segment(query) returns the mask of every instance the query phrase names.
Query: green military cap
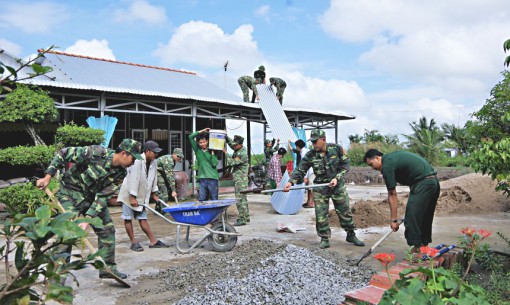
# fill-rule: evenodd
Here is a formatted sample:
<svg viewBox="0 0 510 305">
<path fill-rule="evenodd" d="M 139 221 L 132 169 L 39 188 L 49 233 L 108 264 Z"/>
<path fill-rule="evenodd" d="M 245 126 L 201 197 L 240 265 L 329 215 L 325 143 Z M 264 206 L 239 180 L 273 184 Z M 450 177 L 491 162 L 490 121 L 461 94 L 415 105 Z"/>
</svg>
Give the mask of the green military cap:
<svg viewBox="0 0 510 305">
<path fill-rule="evenodd" d="M 233 140 L 234 144 L 237 144 L 242 145 L 244 141 L 244 138 L 242 136 L 236 135 L 235 135 Z"/>
<path fill-rule="evenodd" d="M 307 140 L 310 141 L 315 141 L 321 138 L 325 137 L 325 132 L 323 130 L 319 129 L 315 129 L 311 131 L 311 137 Z"/>
<path fill-rule="evenodd" d="M 262 71 L 266 72 L 265 71 L 265 68 L 262 64 L 260 67 L 259 65 L 259 70 Z"/>
<path fill-rule="evenodd" d="M 183 152 L 181 148 L 176 148 L 173 150 L 173 154 L 174 154 L 181 158 L 182 160 L 184 157 Z"/>
<path fill-rule="evenodd" d="M 268 144 L 272 143 L 272 140 L 270 139 L 266 139 L 264 142 L 264 144 Z"/>
<path fill-rule="evenodd" d="M 132 139 L 127 138 L 123 140 L 119 146 L 119 148 L 131 154 L 138 160 L 143 160 L 143 158 L 141 155 L 142 150 L 142 146 L 141 143 Z"/>
</svg>

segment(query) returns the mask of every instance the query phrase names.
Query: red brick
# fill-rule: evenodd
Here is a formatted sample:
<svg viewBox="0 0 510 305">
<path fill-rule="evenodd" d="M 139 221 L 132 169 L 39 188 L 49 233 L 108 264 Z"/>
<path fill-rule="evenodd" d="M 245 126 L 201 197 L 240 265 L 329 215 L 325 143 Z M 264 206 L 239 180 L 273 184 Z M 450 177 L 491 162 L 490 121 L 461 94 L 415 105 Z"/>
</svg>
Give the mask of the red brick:
<svg viewBox="0 0 510 305">
<path fill-rule="evenodd" d="M 373 286 L 369 286 L 362 288 L 349 292 L 345 294 L 346 302 L 351 301 L 362 302 L 366 302 L 370 304 L 378 304 L 383 295 L 386 290 L 379 287 Z"/>
</svg>

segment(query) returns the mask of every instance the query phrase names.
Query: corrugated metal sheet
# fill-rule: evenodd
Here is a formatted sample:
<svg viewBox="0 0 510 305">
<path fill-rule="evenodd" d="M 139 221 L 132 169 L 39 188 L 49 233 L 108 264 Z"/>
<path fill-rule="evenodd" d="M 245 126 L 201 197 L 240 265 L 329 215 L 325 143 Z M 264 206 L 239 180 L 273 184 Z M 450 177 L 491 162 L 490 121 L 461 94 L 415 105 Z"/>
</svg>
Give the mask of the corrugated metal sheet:
<svg viewBox="0 0 510 305">
<path fill-rule="evenodd" d="M 81 56 L 72 55 L 58 52 L 60 53 L 47 53 L 41 64 L 45 66 L 51 66 L 54 70 L 45 77 L 40 77 L 27 81 L 35 85 L 87 90 L 96 90 L 108 92 L 118 92 L 153 96 L 157 96 L 223 103 L 232 105 L 253 106 L 244 104 L 241 98 L 221 88 L 190 72 L 172 70 L 107 60 L 97 59 Z"/>
<path fill-rule="evenodd" d="M 276 97 L 275 93 L 271 90 L 270 86 L 263 84 L 257 85 L 257 90 L 259 94 L 259 104 L 264 114 L 266 121 L 275 137 L 279 138 L 281 144 L 282 142 L 285 148 L 289 139 L 293 142 L 297 140 L 297 138 L 293 131 L 291 126 L 283 109 Z"/>
</svg>

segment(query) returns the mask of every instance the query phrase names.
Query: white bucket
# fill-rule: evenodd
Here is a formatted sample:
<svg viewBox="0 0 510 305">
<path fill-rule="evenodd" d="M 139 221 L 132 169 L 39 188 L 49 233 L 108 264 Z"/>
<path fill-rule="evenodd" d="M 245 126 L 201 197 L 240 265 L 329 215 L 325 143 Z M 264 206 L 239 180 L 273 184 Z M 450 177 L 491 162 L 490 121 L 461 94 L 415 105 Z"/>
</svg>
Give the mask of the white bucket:
<svg viewBox="0 0 510 305">
<path fill-rule="evenodd" d="M 209 129 L 209 149 L 216 150 L 223 150 L 224 148 L 227 134 L 225 130 L 215 130 L 211 129 L 210 131 Z"/>
</svg>

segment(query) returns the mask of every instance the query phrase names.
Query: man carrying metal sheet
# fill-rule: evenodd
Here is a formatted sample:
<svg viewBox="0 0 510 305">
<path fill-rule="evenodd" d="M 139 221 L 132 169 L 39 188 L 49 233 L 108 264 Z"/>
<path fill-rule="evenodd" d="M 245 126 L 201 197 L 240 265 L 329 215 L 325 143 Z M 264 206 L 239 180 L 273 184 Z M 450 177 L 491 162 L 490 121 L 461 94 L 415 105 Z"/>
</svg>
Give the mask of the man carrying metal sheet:
<svg viewBox="0 0 510 305">
<path fill-rule="evenodd" d="M 331 236 L 331 230 L 329 224 L 329 198 L 333 201 L 335 211 L 339 218 L 341 227 L 347 232 L 347 236 L 346 241 L 352 243 L 357 246 L 364 246 L 364 243 L 357 238 L 354 231 L 355 227 L 352 216 L 349 204 L 349 198 L 345 187 L 344 176 L 349 171 L 349 158 L 344 152 L 342 147 L 336 144 L 326 142 L 325 132 L 320 129 L 314 129 L 311 133 L 311 140 L 314 149 L 308 152 L 301 161 L 300 165 L 294 170 L 289 181 L 284 187 L 284 191 L 289 191 L 292 185 L 298 183 L 302 183 L 310 167 L 312 167 L 316 177 L 314 181 L 315 184 L 328 183 L 330 185 L 314 189 L 316 224 L 317 234 L 321 237 L 320 248 L 330 248 L 329 239 Z"/>
<path fill-rule="evenodd" d="M 271 77 L 273 78 L 269 78 L 270 84 L 270 86 L 275 86 L 277 90 L 276 95 L 277 98 L 281 105 L 283 104 L 283 94 L 286 88 L 286 83 L 283 79 L 275 77 Z"/>
<path fill-rule="evenodd" d="M 232 173 L 234 178 L 235 196 L 238 201 L 236 204 L 239 216 L 234 226 L 243 226 L 250 222 L 250 217 L 246 193 L 241 193 L 241 191 L 247 189 L 249 181 L 248 171 L 249 167 L 249 163 L 247 151 L 245 147 L 243 147 L 244 138 L 238 135 L 235 135 L 233 140 L 228 137 L 226 139 L 227 143 L 234 151 L 233 155 L 228 155 L 226 147 L 223 151 L 226 157 L 226 167 L 232 167 Z"/>
<path fill-rule="evenodd" d="M 250 76 L 243 76 L 238 79 L 238 83 L 243 93 L 243 101 L 247 103 L 249 103 L 250 102 L 249 97 L 249 92 L 250 88 L 253 92 L 253 95 L 255 95 L 257 100 L 260 100 L 256 86 L 259 82 L 258 78 L 257 80 Z"/>
</svg>

